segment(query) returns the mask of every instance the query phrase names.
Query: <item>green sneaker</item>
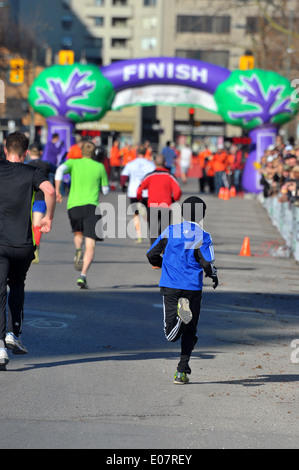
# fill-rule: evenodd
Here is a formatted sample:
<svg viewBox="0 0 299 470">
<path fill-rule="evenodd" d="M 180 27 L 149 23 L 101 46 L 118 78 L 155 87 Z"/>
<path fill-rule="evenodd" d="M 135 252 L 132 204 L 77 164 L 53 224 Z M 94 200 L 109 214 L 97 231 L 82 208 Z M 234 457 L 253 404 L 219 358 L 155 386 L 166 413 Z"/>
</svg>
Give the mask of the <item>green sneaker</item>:
<svg viewBox="0 0 299 470">
<path fill-rule="evenodd" d="M 189 383 L 189 379 L 186 374 L 185 372 L 181 372 L 183 373 L 177 371 L 174 376 L 174 384 L 185 384 Z"/>
<path fill-rule="evenodd" d="M 178 302 L 178 304 L 177 313 L 180 318 L 184 324 L 189 324 L 192 319 L 192 313 L 190 309 L 189 302 L 190 301 L 186 298 L 180 298 Z"/>
<path fill-rule="evenodd" d="M 86 276 L 82 275 L 77 279 L 77 285 L 82 289 L 86 289 L 88 288 L 87 283 Z"/>
<path fill-rule="evenodd" d="M 77 271 L 81 271 L 83 266 L 83 256 L 82 249 L 77 249 L 76 252 L 74 259 L 74 266 Z"/>
</svg>

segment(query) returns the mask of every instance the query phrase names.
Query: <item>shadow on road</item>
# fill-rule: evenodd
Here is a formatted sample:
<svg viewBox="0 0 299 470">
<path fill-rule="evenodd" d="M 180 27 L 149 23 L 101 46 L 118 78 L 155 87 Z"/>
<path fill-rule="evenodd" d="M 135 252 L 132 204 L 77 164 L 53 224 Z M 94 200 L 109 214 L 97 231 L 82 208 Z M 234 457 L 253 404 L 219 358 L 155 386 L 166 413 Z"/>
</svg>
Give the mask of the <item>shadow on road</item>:
<svg viewBox="0 0 299 470">
<path fill-rule="evenodd" d="M 111 292 L 93 291 L 53 292 L 26 292 L 23 339 L 30 351 L 30 357 L 63 356 L 76 355 L 101 354 L 100 360 L 106 360 L 101 356 L 108 351 L 121 360 L 130 358 L 121 354 L 126 351 L 140 359 L 155 357 L 162 357 L 175 348 L 176 354 L 179 347 L 179 343 L 169 344 L 165 339 L 163 329 L 163 315 L 162 298 L 158 291 L 150 292 L 147 288 L 154 287 L 140 284 L 136 286 L 114 286 Z M 299 323 L 299 313 L 294 308 L 295 300 L 293 295 L 269 294 L 265 295 L 242 292 L 219 292 L 206 289 L 203 296 L 202 310 L 198 331 L 199 338 L 198 349 L 206 349 L 208 354 L 216 348 L 220 349 L 235 348 L 240 349 L 245 345 L 254 346 L 258 344 L 276 343 L 280 345 L 289 345 L 295 338 Z M 128 291 L 129 287 L 140 288 L 137 292 Z"/>
</svg>

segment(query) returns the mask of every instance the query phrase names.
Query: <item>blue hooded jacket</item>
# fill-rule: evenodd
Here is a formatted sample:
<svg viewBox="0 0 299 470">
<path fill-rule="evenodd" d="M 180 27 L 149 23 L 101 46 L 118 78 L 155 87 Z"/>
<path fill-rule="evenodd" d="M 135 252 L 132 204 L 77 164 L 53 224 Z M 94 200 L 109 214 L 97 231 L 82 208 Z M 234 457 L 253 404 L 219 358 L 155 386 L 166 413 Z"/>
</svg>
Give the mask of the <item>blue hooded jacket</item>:
<svg viewBox="0 0 299 470">
<path fill-rule="evenodd" d="M 203 269 L 195 252 L 200 251 L 200 258 L 204 258 L 207 263 L 212 263 L 214 260 L 214 252 L 212 239 L 209 233 L 204 231 L 198 224 L 194 222 L 185 221 L 180 224 L 171 225 L 165 229 L 153 244 L 147 254 L 148 258 L 157 258 L 163 251 L 162 273 L 159 286 L 187 290 L 202 290 L 203 284 Z"/>
</svg>

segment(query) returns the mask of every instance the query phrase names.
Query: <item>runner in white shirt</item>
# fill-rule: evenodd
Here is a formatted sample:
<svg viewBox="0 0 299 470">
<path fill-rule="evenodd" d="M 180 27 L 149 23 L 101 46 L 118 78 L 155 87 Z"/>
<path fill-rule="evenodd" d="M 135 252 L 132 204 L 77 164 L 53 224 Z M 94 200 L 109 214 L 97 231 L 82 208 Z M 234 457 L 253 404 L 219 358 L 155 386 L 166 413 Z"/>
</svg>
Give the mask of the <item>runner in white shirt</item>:
<svg viewBox="0 0 299 470">
<path fill-rule="evenodd" d="M 130 199 L 130 204 L 136 203 L 140 204 L 140 202 L 137 198 L 137 190 L 143 178 L 149 173 L 155 170 L 155 164 L 151 161 L 145 159 L 146 147 L 140 146 L 137 151 L 137 158 L 126 165 L 122 171 L 121 176 L 121 186 L 124 188 L 128 180 L 129 181 L 128 186 L 127 194 Z M 134 218 L 135 229 L 137 234 L 137 238 L 136 242 L 141 243 L 142 241 L 139 216 L 139 212 L 136 208 Z M 142 203 L 145 207 L 145 211 L 146 213 L 147 201 L 147 194 L 144 193 Z"/>
<path fill-rule="evenodd" d="M 187 175 L 192 159 L 192 151 L 190 147 L 187 144 L 181 148 L 180 153 L 180 162 L 181 176 L 183 184 L 185 184 L 187 180 Z"/>
</svg>

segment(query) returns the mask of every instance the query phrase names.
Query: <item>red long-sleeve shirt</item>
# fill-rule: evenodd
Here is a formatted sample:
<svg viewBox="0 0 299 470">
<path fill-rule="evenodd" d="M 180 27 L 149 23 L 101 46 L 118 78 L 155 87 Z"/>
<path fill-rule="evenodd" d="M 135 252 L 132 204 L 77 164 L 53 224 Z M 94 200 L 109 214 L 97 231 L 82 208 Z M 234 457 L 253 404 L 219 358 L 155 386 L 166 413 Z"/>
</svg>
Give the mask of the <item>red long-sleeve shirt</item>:
<svg viewBox="0 0 299 470">
<path fill-rule="evenodd" d="M 168 169 L 157 167 L 156 170 L 146 176 L 142 181 L 137 191 L 137 198 L 142 201 L 142 194 L 143 190 L 148 190 L 148 206 L 155 204 L 160 204 L 164 203 L 169 207 L 174 201 L 178 201 L 181 197 L 182 193 L 181 189 L 175 177 L 169 173 Z"/>
</svg>

